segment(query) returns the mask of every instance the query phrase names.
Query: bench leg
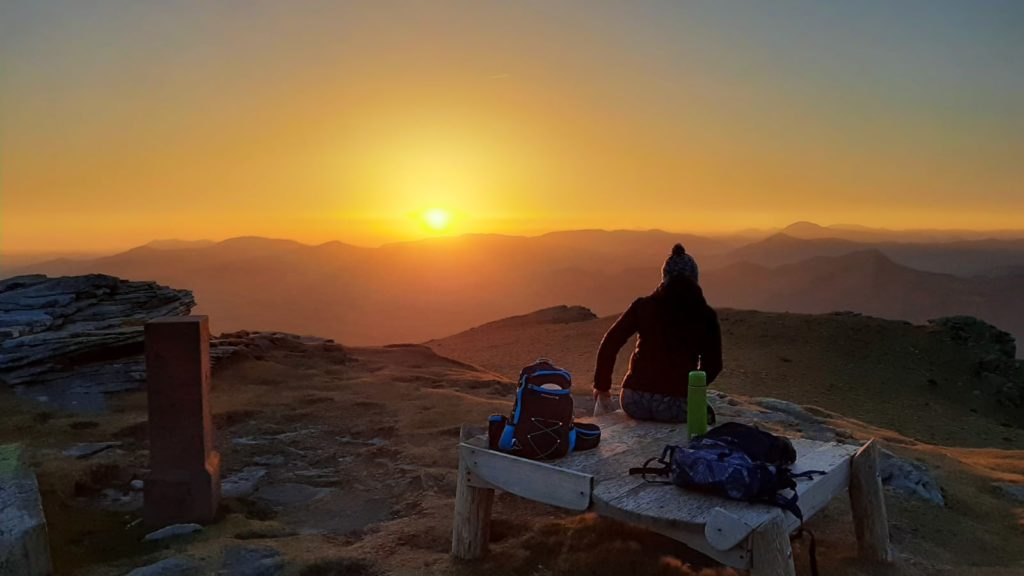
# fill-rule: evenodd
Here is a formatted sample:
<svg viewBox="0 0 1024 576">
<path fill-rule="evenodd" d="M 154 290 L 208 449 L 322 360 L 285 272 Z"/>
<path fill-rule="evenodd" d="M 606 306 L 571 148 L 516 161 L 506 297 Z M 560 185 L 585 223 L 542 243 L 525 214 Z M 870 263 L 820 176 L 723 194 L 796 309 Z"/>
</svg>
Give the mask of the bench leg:
<svg viewBox="0 0 1024 576">
<path fill-rule="evenodd" d="M 488 546 L 491 514 L 494 490 L 469 485 L 470 470 L 465 461 L 460 457 L 456 494 L 452 538 L 452 555 L 459 559 L 477 559 L 486 555 Z"/>
<path fill-rule="evenodd" d="M 788 532 L 785 525 L 784 515 L 780 512 L 753 532 L 751 536 L 751 576 L 796 576 L 792 550 Z"/>
<path fill-rule="evenodd" d="M 892 558 L 889 542 L 889 536 L 884 497 L 879 471 L 877 443 L 872 439 L 853 456 L 849 491 L 859 555 L 864 560 L 878 562 L 889 562 Z"/>
</svg>

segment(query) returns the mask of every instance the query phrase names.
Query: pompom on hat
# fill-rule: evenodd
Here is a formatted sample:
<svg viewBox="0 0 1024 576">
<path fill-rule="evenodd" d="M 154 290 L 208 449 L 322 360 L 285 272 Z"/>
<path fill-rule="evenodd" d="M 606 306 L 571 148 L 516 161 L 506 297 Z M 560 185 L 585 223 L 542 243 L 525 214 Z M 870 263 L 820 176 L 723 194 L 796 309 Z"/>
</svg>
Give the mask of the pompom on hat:
<svg viewBox="0 0 1024 576">
<path fill-rule="evenodd" d="M 675 277 L 680 276 L 687 277 L 695 283 L 699 281 L 699 269 L 697 264 L 693 257 L 686 253 L 685 249 L 682 244 L 678 243 L 673 248 L 671 254 L 666 260 L 662 268 L 663 281 L 666 282 Z"/>
</svg>

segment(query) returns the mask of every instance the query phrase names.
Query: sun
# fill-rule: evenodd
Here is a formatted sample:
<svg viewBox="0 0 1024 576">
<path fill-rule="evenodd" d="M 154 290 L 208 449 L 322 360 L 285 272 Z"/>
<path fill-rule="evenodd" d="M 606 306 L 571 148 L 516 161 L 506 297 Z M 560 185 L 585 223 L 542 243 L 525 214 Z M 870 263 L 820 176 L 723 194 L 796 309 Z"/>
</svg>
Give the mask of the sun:
<svg viewBox="0 0 1024 576">
<path fill-rule="evenodd" d="M 451 217 L 449 212 L 440 208 L 432 208 L 425 211 L 422 216 L 424 222 L 430 230 L 438 231 L 442 231 L 446 229 L 450 223 Z"/>
</svg>

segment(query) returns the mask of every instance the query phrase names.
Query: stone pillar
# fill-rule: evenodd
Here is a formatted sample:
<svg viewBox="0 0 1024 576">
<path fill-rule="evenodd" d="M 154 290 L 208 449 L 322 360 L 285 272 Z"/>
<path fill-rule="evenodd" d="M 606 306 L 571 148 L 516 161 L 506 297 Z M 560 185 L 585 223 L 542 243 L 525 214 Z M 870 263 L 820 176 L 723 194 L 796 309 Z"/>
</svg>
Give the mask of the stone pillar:
<svg viewBox="0 0 1024 576">
<path fill-rule="evenodd" d="M 145 324 L 145 341 L 150 447 L 150 472 L 144 483 L 144 521 L 154 527 L 187 522 L 209 523 L 215 519 L 220 493 L 220 456 L 213 448 L 213 428 L 209 401 L 210 381 L 209 330 L 207 316 L 184 316 L 155 319 Z"/>
</svg>

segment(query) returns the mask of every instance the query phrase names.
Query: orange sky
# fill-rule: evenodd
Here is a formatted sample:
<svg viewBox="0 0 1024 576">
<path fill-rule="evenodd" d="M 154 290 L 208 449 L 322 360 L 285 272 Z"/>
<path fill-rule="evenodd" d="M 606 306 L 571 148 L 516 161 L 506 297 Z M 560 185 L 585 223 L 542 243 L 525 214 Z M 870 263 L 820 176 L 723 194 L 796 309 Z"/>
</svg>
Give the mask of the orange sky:
<svg viewBox="0 0 1024 576">
<path fill-rule="evenodd" d="M 799 220 L 892 227 L 1024 228 L 1024 45 L 1022 4 L 1010 2 L 798 3 L 784 7 L 737 3 L 401 3 L 282 2 L 66 3 L 13 0 L 0 6 L 0 250 L 115 250 L 159 238 L 213 238 L 258 235 L 373 244 L 428 235 L 419 214 L 437 206 L 453 214 L 448 232 L 532 233 L 568 227 L 649 228 L 701 232 L 780 226 Z"/>
</svg>

